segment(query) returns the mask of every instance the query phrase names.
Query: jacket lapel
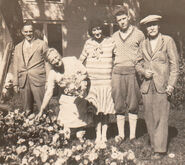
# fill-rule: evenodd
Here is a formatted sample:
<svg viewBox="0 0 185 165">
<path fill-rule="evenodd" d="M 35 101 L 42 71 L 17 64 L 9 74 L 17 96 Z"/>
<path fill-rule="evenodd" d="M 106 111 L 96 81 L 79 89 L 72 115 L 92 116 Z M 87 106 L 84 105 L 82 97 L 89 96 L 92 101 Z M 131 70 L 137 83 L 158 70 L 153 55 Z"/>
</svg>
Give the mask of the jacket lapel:
<svg viewBox="0 0 185 165">
<path fill-rule="evenodd" d="M 26 40 L 23 40 L 20 45 L 20 50 L 19 48 L 20 54 L 25 65 L 26 65 L 25 59 L 24 56 L 23 49 L 24 41 Z"/>
<path fill-rule="evenodd" d="M 164 41 L 161 34 L 159 34 L 159 36 L 156 47 L 154 50 L 153 54 L 152 52 L 153 56 L 154 57 L 157 52 L 161 49 L 164 43 Z"/>
<path fill-rule="evenodd" d="M 151 59 L 152 57 L 152 52 L 149 40 L 148 38 L 145 40 L 144 47 L 143 51 L 146 57 L 146 58 Z"/>
</svg>

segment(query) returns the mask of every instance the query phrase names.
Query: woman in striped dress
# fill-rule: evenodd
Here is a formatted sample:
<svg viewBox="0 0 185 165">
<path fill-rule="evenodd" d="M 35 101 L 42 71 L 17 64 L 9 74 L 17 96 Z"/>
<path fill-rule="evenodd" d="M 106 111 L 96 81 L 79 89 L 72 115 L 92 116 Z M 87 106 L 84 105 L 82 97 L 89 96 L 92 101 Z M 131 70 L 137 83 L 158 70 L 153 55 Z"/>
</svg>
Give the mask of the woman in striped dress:
<svg viewBox="0 0 185 165">
<path fill-rule="evenodd" d="M 90 22 L 89 29 L 89 34 L 91 38 L 87 40 L 84 46 L 84 48 L 80 57 L 81 62 L 86 66 L 88 77 L 90 80 L 90 87 L 89 92 L 87 96 L 88 101 L 93 104 L 96 108 L 96 141 L 95 139 L 96 144 L 103 143 L 107 142 L 107 138 L 106 133 L 107 135 L 108 122 L 109 114 L 113 114 L 115 113 L 114 108 L 114 106 L 111 94 L 111 77 L 112 73 L 113 55 L 113 51 L 115 46 L 113 41 L 112 39 L 108 37 L 104 37 L 102 31 L 102 25 L 100 21 L 98 20 L 94 20 Z"/>
</svg>

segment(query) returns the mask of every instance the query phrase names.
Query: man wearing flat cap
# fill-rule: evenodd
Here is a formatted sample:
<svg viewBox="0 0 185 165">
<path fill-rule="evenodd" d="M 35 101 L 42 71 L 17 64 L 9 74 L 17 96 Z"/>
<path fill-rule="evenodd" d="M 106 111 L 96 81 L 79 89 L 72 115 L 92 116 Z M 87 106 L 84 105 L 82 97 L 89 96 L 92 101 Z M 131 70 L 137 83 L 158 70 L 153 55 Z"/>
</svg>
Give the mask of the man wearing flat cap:
<svg viewBox="0 0 185 165">
<path fill-rule="evenodd" d="M 165 154 L 167 150 L 168 126 L 168 119 L 169 115 L 170 105 L 169 99 L 173 91 L 176 84 L 179 72 L 178 54 L 176 46 L 174 40 L 169 36 L 161 34 L 159 30 L 160 30 L 159 22 L 162 17 L 158 15 L 149 15 L 140 21 L 140 24 L 146 27 L 147 37 L 140 46 L 139 53 L 143 58 L 144 62 L 142 68 L 137 68 L 140 73 L 144 75 L 144 80 L 141 86 L 141 90 L 142 94 L 145 113 L 144 114 L 145 119 L 150 139 L 151 146 L 154 150 L 154 154 L 152 155 L 151 159 L 161 159 Z"/>
<path fill-rule="evenodd" d="M 115 106 L 117 121 L 118 132 L 118 136 L 115 137 L 115 141 L 119 143 L 125 139 L 125 116 L 128 111 L 128 116 L 130 131 L 130 135 L 129 137 L 132 143 L 137 143 L 136 139 L 136 127 L 138 115 L 139 103 L 141 96 L 138 84 L 136 77 L 136 67 L 138 63 L 142 58 L 137 54 L 139 47 L 140 43 L 144 40 L 144 34 L 136 27 L 130 24 L 130 16 L 128 12 L 124 7 L 120 6 L 115 11 L 114 15 L 117 23 L 119 27 L 119 30 L 115 32 L 112 36 L 112 38 L 115 42 L 116 48 L 114 53 L 115 57 L 112 78 L 112 95 Z"/>
</svg>

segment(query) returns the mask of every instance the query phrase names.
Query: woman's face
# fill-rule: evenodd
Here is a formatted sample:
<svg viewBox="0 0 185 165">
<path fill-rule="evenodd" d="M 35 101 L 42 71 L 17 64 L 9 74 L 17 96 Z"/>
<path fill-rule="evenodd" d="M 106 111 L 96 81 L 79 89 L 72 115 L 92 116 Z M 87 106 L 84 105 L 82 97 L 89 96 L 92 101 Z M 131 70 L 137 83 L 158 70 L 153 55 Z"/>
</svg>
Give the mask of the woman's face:
<svg viewBox="0 0 185 165">
<path fill-rule="evenodd" d="M 158 23 L 154 22 L 150 22 L 152 23 L 148 23 L 146 26 L 147 33 L 149 37 L 154 38 L 158 36 L 159 32 L 159 27 Z"/>
<path fill-rule="evenodd" d="M 94 38 L 98 40 L 102 38 L 102 31 L 101 27 L 93 27 L 92 30 L 92 34 Z"/>
<path fill-rule="evenodd" d="M 62 66 L 62 62 L 63 63 L 60 55 L 54 51 L 51 51 L 49 55 L 48 56 L 48 60 L 50 64 L 56 67 L 58 67 Z"/>
</svg>

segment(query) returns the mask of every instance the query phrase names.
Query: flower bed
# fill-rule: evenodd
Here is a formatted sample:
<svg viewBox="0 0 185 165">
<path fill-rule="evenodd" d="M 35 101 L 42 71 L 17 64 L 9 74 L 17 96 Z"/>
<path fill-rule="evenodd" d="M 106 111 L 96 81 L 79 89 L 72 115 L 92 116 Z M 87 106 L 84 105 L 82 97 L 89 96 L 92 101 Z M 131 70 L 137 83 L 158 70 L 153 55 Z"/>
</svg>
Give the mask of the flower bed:
<svg viewBox="0 0 185 165">
<path fill-rule="evenodd" d="M 97 147 L 94 143 L 94 140 L 85 139 L 84 137 L 85 131 L 80 131 L 76 133 L 77 139 L 69 140 L 70 134 L 70 130 L 65 130 L 58 125 L 56 120 L 56 116 L 54 115 L 52 110 L 49 110 L 47 114 L 44 114 L 42 120 L 38 122 L 34 121 L 34 115 L 30 115 L 27 119 L 24 114 L 18 111 L 20 110 L 16 110 L 13 112 L 9 112 L 7 116 L 3 117 L 2 115 L 0 116 L 1 132 L 1 141 L 2 143 L 0 149 L 0 163 L 3 164 L 37 165 L 59 165 L 63 164 L 68 165 L 86 165 L 84 164 L 91 165 L 91 164 L 98 165 L 109 164 L 113 165 L 126 164 L 135 164 L 137 161 L 134 154 L 132 150 L 124 151 L 125 150 L 120 151 L 116 146 L 112 145 L 105 148 L 105 146 L 101 146 Z"/>
</svg>

